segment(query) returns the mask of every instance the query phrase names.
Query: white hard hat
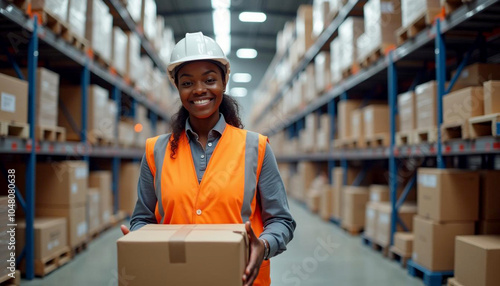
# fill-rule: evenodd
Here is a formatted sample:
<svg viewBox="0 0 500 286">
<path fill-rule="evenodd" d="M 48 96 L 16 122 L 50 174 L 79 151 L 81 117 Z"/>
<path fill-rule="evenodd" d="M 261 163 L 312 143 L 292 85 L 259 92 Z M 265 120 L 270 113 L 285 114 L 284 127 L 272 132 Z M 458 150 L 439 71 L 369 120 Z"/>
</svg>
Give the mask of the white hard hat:
<svg viewBox="0 0 500 286">
<path fill-rule="evenodd" d="M 175 78 L 176 68 L 186 62 L 202 60 L 210 60 L 220 64 L 225 73 L 225 84 L 227 84 L 229 79 L 230 67 L 229 61 L 220 47 L 213 39 L 203 35 L 202 31 L 194 33 L 186 33 L 186 36 L 177 43 L 173 49 L 168 67 L 169 79 L 175 86 Z"/>
</svg>

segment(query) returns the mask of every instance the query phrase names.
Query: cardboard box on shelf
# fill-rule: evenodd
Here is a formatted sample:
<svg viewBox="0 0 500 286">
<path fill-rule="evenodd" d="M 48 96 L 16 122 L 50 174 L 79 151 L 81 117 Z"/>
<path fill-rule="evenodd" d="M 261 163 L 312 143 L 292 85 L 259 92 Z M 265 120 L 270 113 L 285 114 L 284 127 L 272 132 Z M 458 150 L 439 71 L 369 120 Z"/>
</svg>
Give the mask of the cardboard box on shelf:
<svg viewBox="0 0 500 286">
<path fill-rule="evenodd" d="M 112 64 L 118 73 L 123 76 L 126 74 L 127 68 L 126 63 L 127 65 L 127 43 L 128 39 L 126 33 L 118 27 L 113 27 L 112 40 Z"/>
<path fill-rule="evenodd" d="M 205 225 L 148 225 L 117 240 L 118 254 L 118 268 L 129 276 L 135 278 L 126 281 L 129 286 L 142 285 L 212 285 L 229 286 L 242 284 L 241 276 L 247 264 L 249 247 L 244 225 L 225 224 L 225 225 L 209 224 Z M 151 257 L 163 257 L 162 263 L 151 263 Z"/>
<path fill-rule="evenodd" d="M 388 185 L 370 185 L 369 189 L 370 191 L 370 201 L 375 202 L 386 202 L 390 201 L 390 190 Z"/>
<path fill-rule="evenodd" d="M 341 219 L 343 214 L 343 195 L 344 181 L 343 183 L 344 175 L 344 169 L 340 167 L 332 169 L 333 187 L 333 211 L 332 216 L 337 219 Z M 353 183 L 360 170 L 349 168 L 347 171 L 347 180 L 346 184 L 349 185 Z"/>
<path fill-rule="evenodd" d="M 378 217 L 375 241 L 381 245 L 389 246 L 391 242 L 391 222 L 392 208 L 390 203 L 380 203 L 378 210 Z M 410 232 L 413 228 L 413 218 L 417 212 L 417 206 L 413 204 L 403 204 L 399 209 L 398 217 L 399 216 Z M 403 229 L 398 223 L 396 231 L 403 231 Z"/>
<path fill-rule="evenodd" d="M 338 133 L 339 139 L 350 139 L 352 135 L 352 131 L 350 127 L 350 121 L 352 116 L 352 112 L 357 109 L 361 107 L 363 101 L 359 100 L 343 100 L 338 103 L 338 118 L 337 122 L 338 126 Z"/>
<path fill-rule="evenodd" d="M 306 198 L 307 196 L 307 204 L 310 210 L 315 213 L 319 212 L 322 194 L 324 192 L 324 188 L 328 185 L 328 179 L 326 175 L 327 174 L 320 174 L 312 181 L 307 193 Z"/>
<path fill-rule="evenodd" d="M 413 248 L 414 234 L 410 232 L 396 232 L 394 235 L 394 247 L 398 250 L 402 252 L 400 253 L 406 257 L 411 257 L 413 250 Z"/>
<path fill-rule="evenodd" d="M 343 189 L 343 198 L 344 204 L 342 220 L 342 225 L 350 227 L 361 228 L 361 229 L 365 227 L 366 209 L 366 205 L 369 201 L 369 189 L 366 187 L 345 186 Z"/>
<path fill-rule="evenodd" d="M 316 147 L 318 152 L 328 152 L 330 147 L 331 139 L 331 116 L 327 113 L 321 115 L 319 120 L 320 126 L 318 131 L 317 132 L 317 141 Z"/>
<path fill-rule="evenodd" d="M 315 163 L 311 162 L 307 162 L 303 161 L 297 165 L 297 172 L 296 177 L 297 175 L 299 185 L 296 186 L 298 191 L 296 194 L 297 196 L 296 198 L 302 201 L 305 201 L 307 192 L 313 181 L 317 175 L 317 169 Z"/>
<path fill-rule="evenodd" d="M 375 237 L 377 232 L 378 210 L 379 204 L 380 203 L 371 201 L 367 203 L 365 215 L 366 215 L 365 222 L 364 236 L 368 238 L 373 240 Z"/>
<path fill-rule="evenodd" d="M 349 17 L 339 26 L 338 33 L 338 38 L 339 38 L 342 51 L 342 57 L 340 58 L 341 64 L 340 62 L 341 71 L 351 67 L 352 65 L 357 63 L 356 43 L 359 36 L 364 33 L 364 21 L 362 17 Z"/>
<path fill-rule="evenodd" d="M 48 217 L 36 217 L 33 224 L 34 230 L 34 237 L 35 245 L 34 260 L 41 260 L 52 259 L 60 254 L 59 252 L 68 246 L 67 235 L 67 223 L 66 218 Z M 24 219 L 17 220 L 16 235 L 16 255 L 20 254 L 25 244 L 25 235 L 26 223 Z"/>
<path fill-rule="evenodd" d="M 500 236 L 457 236 L 455 244 L 455 263 L 454 274 L 457 281 L 463 285 L 486 286 L 491 286 L 500 285 L 500 274 L 498 270 L 498 266 L 500 262 Z"/>
<path fill-rule="evenodd" d="M 87 0 L 86 18 L 87 17 L 86 23 L 85 36 L 91 46 L 92 50 L 108 63 L 111 63 L 111 43 L 113 27 L 113 16 L 110 14 L 108 6 L 101 0 Z"/>
<path fill-rule="evenodd" d="M 108 106 L 109 91 L 97 85 L 90 85 L 87 90 L 87 102 L 88 106 L 87 121 L 87 140 L 94 145 L 97 141 L 97 138 L 105 138 L 107 133 L 113 133 L 109 128 L 109 122 L 105 120 Z M 81 86 L 61 86 L 60 91 L 60 100 L 65 107 L 60 106 L 58 121 L 59 126 L 66 127 L 67 140 L 77 141 L 81 140 L 79 131 L 81 127 L 82 116 L 81 109 Z M 72 117 L 67 119 L 66 111 Z M 75 124 L 78 130 L 73 130 Z"/>
<path fill-rule="evenodd" d="M 417 116 L 416 107 L 416 96 L 413 90 L 405 93 L 398 95 L 398 110 L 400 126 L 400 131 L 406 132 L 408 131 L 412 131 L 417 127 L 416 120 Z"/>
<path fill-rule="evenodd" d="M 390 129 L 389 118 L 389 109 L 388 105 L 376 104 L 378 105 L 370 105 L 363 108 L 364 130 L 365 138 L 369 139 L 377 134 L 384 133 L 389 133 Z"/>
<path fill-rule="evenodd" d="M 319 214 L 322 219 L 328 221 L 331 217 L 333 210 L 333 197 L 334 191 L 332 186 L 327 184 L 323 186 L 323 189 L 321 193 L 320 202 Z"/>
<path fill-rule="evenodd" d="M 383 51 L 391 45 L 395 45 L 396 43 L 395 31 L 401 26 L 401 6 L 400 1 L 394 0 L 370 0 L 363 6 L 364 14 L 364 29 L 368 45 L 366 48 L 366 53 L 370 54 L 379 49 Z"/>
<path fill-rule="evenodd" d="M 103 225 L 109 224 L 111 216 L 113 212 L 112 182 L 112 175 L 111 171 L 91 171 L 89 177 L 88 188 L 97 188 L 99 191 L 99 196 L 100 200 L 99 207 L 100 219 Z"/>
<path fill-rule="evenodd" d="M 318 128 L 318 117 L 317 113 L 312 113 L 305 116 L 305 128 L 301 131 L 303 131 L 302 137 L 303 141 L 301 145 L 301 148 L 302 146 L 304 152 L 315 152 L 316 150 L 315 146 L 316 144 L 315 140 L 317 135 L 316 135 Z"/>
<path fill-rule="evenodd" d="M 331 72 L 331 77 L 332 85 L 334 85 L 338 83 L 342 80 L 341 59 L 343 51 L 341 45 L 340 39 L 337 37 L 331 42 L 330 46 L 331 56 L 330 68 Z"/>
<path fill-rule="evenodd" d="M 76 247 L 87 240 L 88 234 L 87 214 L 86 209 L 86 205 L 75 207 L 68 207 L 50 206 L 36 207 L 35 212 L 36 216 L 64 217 L 67 221 L 67 241 L 70 248 Z"/>
<path fill-rule="evenodd" d="M 116 142 L 117 139 L 115 131 L 117 130 L 117 114 L 118 110 L 117 104 L 114 100 L 108 99 L 106 105 L 105 110 L 105 114 L 103 114 L 102 123 L 99 129 L 104 131 L 102 132 L 104 136 L 104 138 L 113 143 Z"/>
<path fill-rule="evenodd" d="M 453 270 L 454 268 L 455 237 L 461 235 L 474 235 L 474 222 L 468 222 L 438 223 L 428 219 L 423 218 L 419 216 L 414 216 L 414 248 L 412 258 L 415 262 L 431 271 L 446 271 Z"/>
<path fill-rule="evenodd" d="M 492 80 L 500 80 L 500 64 L 482 63 L 476 63 L 465 67 L 457 80 L 457 84 L 465 86 L 482 86 L 484 82 Z M 453 77 L 455 75 L 456 71 L 455 70 L 452 74 Z"/>
<path fill-rule="evenodd" d="M 500 113 L 500 81 L 491 80 L 489 81 L 484 82 L 483 88 L 484 94 L 484 114 Z"/>
<path fill-rule="evenodd" d="M 363 110 L 361 109 L 356 109 L 352 111 L 350 120 L 351 124 L 350 128 L 351 132 L 351 139 L 353 139 L 358 140 L 358 144 L 359 144 L 364 141 L 365 136 L 364 127 L 365 122 L 364 121 L 364 117 Z M 364 147 L 364 144 L 360 145 Z"/>
<path fill-rule="evenodd" d="M 87 206 L 88 230 L 89 234 L 93 234 L 99 231 L 102 225 L 100 217 L 101 217 L 100 208 L 100 193 L 98 188 L 89 188 L 87 196 Z"/>
<path fill-rule="evenodd" d="M 317 38 L 328 24 L 328 15 L 330 11 L 329 0 L 314 0 L 313 3 L 313 38 Z"/>
<path fill-rule="evenodd" d="M 297 11 L 296 26 L 295 24 L 296 29 L 297 53 L 298 57 L 301 58 L 306 52 L 310 48 L 314 41 L 313 40 L 313 9 L 312 5 L 300 5 Z"/>
<path fill-rule="evenodd" d="M 142 15 L 142 11 L 141 9 L 143 0 L 127 0 L 127 4 L 126 6 L 129 13 L 131 17 L 136 24 L 139 24 L 141 20 Z"/>
<path fill-rule="evenodd" d="M 416 103 L 416 126 L 418 129 L 425 128 L 433 128 L 437 127 L 437 116 L 436 112 L 437 108 L 437 85 L 435 81 L 431 81 L 417 86 L 415 89 Z"/>
<path fill-rule="evenodd" d="M 119 193 L 119 210 L 125 211 L 127 214 L 131 215 L 135 207 L 137 200 L 137 184 L 139 179 L 140 173 L 140 163 L 123 163 L 120 168 Z"/>
<path fill-rule="evenodd" d="M 88 186 L 88 164 L 84 161 L 60 161 L 62 162 L 42 163 L 37 163 L 37 173 L 35 185 L 36 189 L 36 205 L 42 207 L 70 207 L 85 206 Z"/>
<path fill-rule="evenodd" d="M 481 170 L 480 173 L 480 220 L 500 220 L 500 208 L 498 207 L 500 203 L 500 193 L 497 188 L 500 186 L 500 171 L 496 170 Z"/>
<path fill-rule="evenodd" d="M 330 57 L 330 53 L 327 51 L 320 51 L 316 56 L 314 60 L 314 64 L 315 70 L 314 74 L 316 89 L 320 95 L 324 91 L 328 90 L 331 85 L 331 81 L 330 64 L 331 60 Z"/>
<path fill-rule="evenodd" d="M 479 116 L 484 114 L 483 99 L 483 87 L 467 87 L 450 93 L 443 97 L 443 122 L 446 123 L 461 122 L 468 119 L 472 117 Z"/>
<path fill-rule="evenodd" d="M 142 26 L 146 38 L 152 42 L 154 41 L 156 34 L 157 6 L 155 0 L 143 0 L 142 2 L 141 17 L 141 21 L 140 25 Z"/>
<path fill-rule="evenodd" d="M 476 234 L 485 235 L 500 235 L 500 220 L 492 220 L 488 221 L 484 220 L 480 220 L 482 221 L 477 222 L 476 229 Z"/>
<path fill-rule="evenodd" d="M 463 221 L 474 221 L 478 220 L 479 206 L 479 173 L 455 169 L 418 168 L 418 214 L 423 217 L 431 219 L 438 222 Z"/>
<path fill-rule="evenodd" d="M 401 5 L 402 27 L 407 27 L 411 25 L 415 21 L 427 13 L 430 19 L 434 19 L 434 17 L 438 15 L 441 11 L 440 0 L 402 0 Z"/>
<path fill-rule="evenodd" d="M 131 122 L 126 120 L 120 120 L 118 123 L 118 142 L 124 146 L 129 147 L 134 146 L 135 138 L 134 123 Z"/>
<path fill-rule="evenodd" d="M 133 82 L 137 82 L 141 77 L 140 70 L 141 58 L 140 54 L 141 50 L 141 45 L 139 36 L 136 34 L 131 32 L 127 32 L 127 38 L 128 38 L 127 42 L 126 63 L 126 71 L 125 75 L 130 78 Z"/>
<path fill-rule="evenodd" d="M 36 121 L 37 125 L 44 126 L 57 126 L 58 116 L 59 83 L 59 74 L 51 71 L 44 68 L 37 68 L 36 99 L 36 105 L 35 109 L 36 115 Z"/>
<path fill-rule="evenodd" d="M 0 74 L 0 120 L 5 121 L 13 121 L 23 123 L 27 123 L 28 117 L 27 113 L 28 111 L 28 84 L 27 82 L 4 74 Z"/>
<path fill-rule="evenodd" d="M 68 9 L 68 16 L 67 16 L 69 27 L 72 33 L 80 37 L 81 38 L 85 38 L 86 17 L 87 13 L 87 0 L 69 0 Z"/>
<path fill-rule="evenodd" d="M 30 10 L 35 11 L 43 10 L 41 11 L 48 11 L 55 18 L 67 24 L 68 18 L 68 10 L 69 0 L 32 0 L 30 1 L 21 1 L 25 3 L 24 4 L 23 9 L 27 9 L 30 4 L 32 9 Z"/>
</svg>

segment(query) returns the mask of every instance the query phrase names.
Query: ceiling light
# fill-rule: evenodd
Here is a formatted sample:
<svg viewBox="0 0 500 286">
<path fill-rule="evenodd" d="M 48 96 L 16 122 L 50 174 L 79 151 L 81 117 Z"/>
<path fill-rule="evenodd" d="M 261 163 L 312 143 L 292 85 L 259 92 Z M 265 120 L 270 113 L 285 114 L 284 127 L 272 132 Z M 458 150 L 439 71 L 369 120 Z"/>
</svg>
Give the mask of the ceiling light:
<svg viewBox="0 0 500 286">
<path fill-rule="evenodd" d="M 230 54 L 231 48 L 231 36 L 229 35 L 217 35 L 215 38 L 216 41 L 223 51 L 226 56 Z"/>
<path fill-rule="evenodd" d="M 256 57 L 258 53 L 257 52 L 255 49 L 249 49 L 241 48 L 243 49 L 238 49 L 236 55 L 240 58 L 252 59 Z"/>
<path fill-rule="evenodd" d="M 231 96 L 236 97 L 245 97 L 247 94 L 247 89 L 242 87 L 236 87 L 231 89 Z"/>
<path fill-rule="evenodd" d="M 252 78 L 251 74 L 247 73 L 235 73 L 234 75 L 233 73 L 232 79 L 234 82 L 241 83 L 246 83 L 250 82 Z"/>
<path fill-rule="evenodd" d="M 239 20 L 243 22 L 258 22 L 260 23 L 266 21 L 267 17 L 265 13 L 259 12 L 243 12 L 239 14 Z"/>
<path fill-rule="evenodd" d="M 213 10 L 213 11 L 214 34 L 217 36 L 222 35 L 229 35 L 230 33 L 230 11 L 227 9 L 215 9 L 217 10 Z"/>
<path fill-rule="evenodd" d="M 213 9 L 229 9 L 230 7 L 231 1 L 229 0 L 211 0 L 211 4 Z"/>
</svg>

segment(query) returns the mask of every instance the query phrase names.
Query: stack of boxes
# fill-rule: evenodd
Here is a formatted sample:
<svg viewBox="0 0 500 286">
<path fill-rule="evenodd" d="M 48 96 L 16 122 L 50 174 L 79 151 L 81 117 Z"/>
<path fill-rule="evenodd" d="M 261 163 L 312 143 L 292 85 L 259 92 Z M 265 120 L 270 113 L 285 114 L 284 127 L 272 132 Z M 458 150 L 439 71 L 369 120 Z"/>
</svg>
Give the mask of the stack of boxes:
<svg viewBox="0 0 500 286">
<path fill-rule="evenodd" d="M 413 132 L 417 126 L 416 98 L 416 94 L 412 91 L 407 92 L 402 94 L 399 94 L 397 99 L 398 103 L 399 127 L 399 134 L 395 140 L 398 140 L 397 145 L 401 145 L 411 143 L 413 142 L 412 137 Z M 401 141 L 405 138 L 406 141 Z"/>
<path fill-rule="evenodd" d="M 70 0 L 68 6 L 68 17 L 67 17 L 70 30 L 75 35 L 81 38 L 85 38 L 86 19 L 87 11 L 87 0 L 77 0 L 79 1 Z"/>
<path fill-rule="evenodd" d="M 117 73 L 123 76 L 127 75 L 127 49 L 128 45 L 127 44 L 128 40 L 127 35 L 123 30 L 115 26 L 113 27 L 112 40 L 112 65 L 115 69 Z"/>
<path fill-rule="evenodd" d="M 329 24 L 328 17 L 328 16 L 330 12 L 330 1 L 328 0 L 314 0 L 313 3 L 313 28 L 312 35 L 315 40 L 328 25 Z"/>
<path fill-rule="evenodd" d="M 135 146 L 137 146 L 143 148 L 146 146 L 146 140 L 151 137 L 153 137 L 153 133 L 151 123 L 149 119 L 148 118 L 148 111 L 145 107 L 141 105 L 137 105 L 136 110 L 135 125 L 139 124 L 141 126 L 140 130 L 136 130 L 135 137 Z"/>
<path fill-rule="evenodd" d="M 113 213 L 113 207 L 112 182 L 112 175 L 110 171 L 92 171 L 89 175 L 89 179 L 88 184 L 89 188 L 93 188 L 97 190 L 99 199 L 98 208 L 96 212 L 98 215 L 98 219 L 100 222 L 100 228 L 106 228 L 111 222 L 111 217 Z"/>
<path fill-rule="evenodd" d="M 119 209 L 127 214 L 131 216 L 135 207 L 137 200 L 137 188 L 139 179 L 140 171 L 140 163 L 122 163 L 121 166 L 119 176 Z"/>
<path fill-rule="evenodd" d="M 426 21 L 432 21 L 441 11 L 440 0 L 401 0 L 401 18 L 402 28 L 407 28 L 420 18 L 426 17 Z"/>
<path fill-rule="evenodd" d="M 480 172 L 480 198 L 479 221 L 476 228 L 476 233 L 487 235 L 500 234 L 500 209 L 497 204 L 500 202 L 500 193 L 498 190 L 498 186 L 500 186 L 500 171 L 494 170 L 485 170 Z"/>
<path fill-rule="evenodd" d="M 349 17 L 339 26 L 338 33 L 338 38 L 340 42 L 341 56 L 340 58 L 335 58 L 335 60 L 340 59 L 340 70 L 343 72 L 349 69 L 352 73 L 356 72 L 357 67 L 359 67 L 357 59 L 358 59 L 356 46 L 357 40 L 360 35 L 364 33 L 364 22 L 363 18 L 353 17 Z"/>
<path fill-rule="evenodd" d="M 370 142 L 375 139 L 381 136 L 385 140 L 384 144 L 388 147 L 389 141 L 390 124 L 389 115 L 389 109 L 388 105 L 384 104 L 373 104 L 363 108 L 363 119 L 364 141 Z"/>
<path fill-rule="evenodd" d="M 347 169 L 347 173 L 346 175 L 343 168 L 333 168 L 332 173 L 333 188 L 332 193 L 332 198 L 333 202 L 332 211 L 331 217 L 336 220 L 343 220 L 344 213 L 344 209 L 346 206 L 344 203 L 344 176 L 347 180 L 345 185 L 351 185 L 355 180 L 359 170 L 355 169 L 350 169 L 352 168 Z"/>
<path fill-rule="evenodd" d="M 143 0 L 141 10 L 141 20 L 140 24 L 142 27 L 146 38 L 152 42 L 154 42 L 156 34 L 157 16 L 157 8 L 155 0 Z"/>
<path fill-rule="evenodd" d="M 28 116 L 28 86 L 27 82 L 4 74 L 0 74 L 0 88 L 1 96 L 0 119 L 1 121 L 21 123 L 22 124 L 27 124 Z M 28 136 L 26 133 L 26 137 Z"/>
<path fill-rule="evenodd" d="M 89 42 L 95 54 L 99 55 L 105 62 L 110 63 L 111 61 L 111 49 L 112 47 L 110 39 L 112 38 L 113 26 L 113 16 L 110 14 L 108 6 L 101 0 L 87 0 L 86 21 L 85 37 Z"/>
<path fill-rule="evenodd" d="M 344 186 L 342 191 L 343 197 L 342 227 L 350 231 L 354 232 L 358 232 L 364 229 L 365 225 L 365 221 L 366 213 L 365 215 L 366 205 L 370 198 L 369 191 L 368 187 Z"/>
<path fill-rule="evenodd" d="M 338 130 L 338 140 L 350 140 L 352 137 L 353 131 L 350 125 L 352 116 L 352 113 L 362 105 L 362 100 L 343 100 L 338 103 L 338 118 L 337 122 Z"/>
<path fill-rule="evenodd" d="M 314 42 L 313 37 L 313 7 L 310 5 L 300 5 L 297 12 L 296 25 L 296 48 L 297 58 L 300 60 L 311 46 Z"/>
</svg>

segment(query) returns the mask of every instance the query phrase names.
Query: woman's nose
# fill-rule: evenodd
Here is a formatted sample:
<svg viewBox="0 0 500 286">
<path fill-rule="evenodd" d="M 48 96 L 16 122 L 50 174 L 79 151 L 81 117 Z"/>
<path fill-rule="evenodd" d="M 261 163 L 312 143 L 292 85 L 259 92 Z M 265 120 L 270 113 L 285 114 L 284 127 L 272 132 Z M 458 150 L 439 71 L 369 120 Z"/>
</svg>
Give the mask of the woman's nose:
<svg viewBox="0 0 500 286">
<path fill-rule="evenodd" d="M 204 82 L 196 82 L 195 85 L 195 87 L 193 91 L 196 94 L 202 94 L 206 93 L 206 88 L 203 83 Z"/>
</svg>

